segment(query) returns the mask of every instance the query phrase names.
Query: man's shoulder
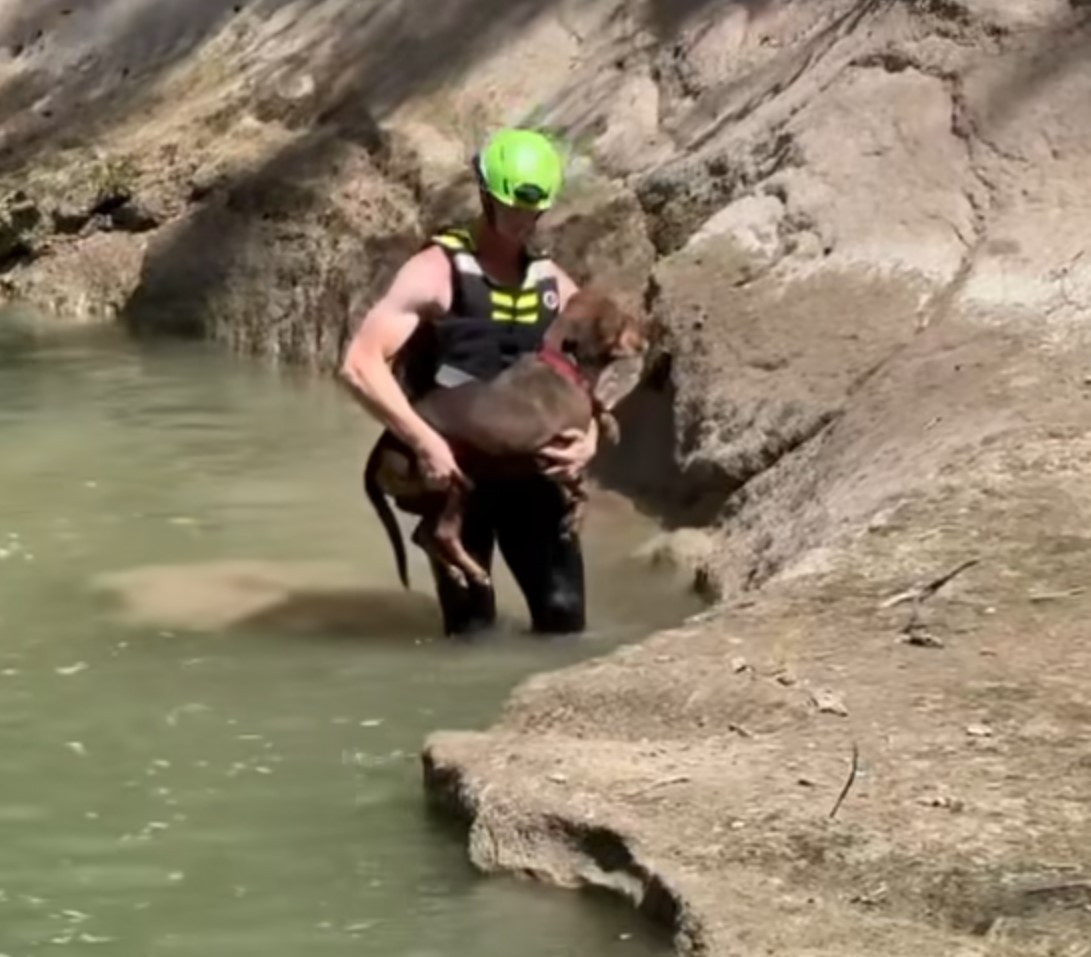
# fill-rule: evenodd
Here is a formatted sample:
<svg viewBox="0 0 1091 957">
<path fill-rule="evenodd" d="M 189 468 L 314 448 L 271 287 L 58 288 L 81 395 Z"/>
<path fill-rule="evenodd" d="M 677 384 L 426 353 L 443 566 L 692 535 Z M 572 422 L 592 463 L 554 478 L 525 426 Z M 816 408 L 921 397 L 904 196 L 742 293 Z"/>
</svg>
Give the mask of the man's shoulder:
<svg viewBox="0 0 1091 957">
<path fill-rule="evenodd" d="M 449 303 L 451 294 L 451 270 L 449 261 L 440 248 L 426 247 L 418 250 L 403 261 L 392 281 L 387 293 L 387 299 L 405 311 L 412 311 L 423 319 L 443 312 Z"/>
<path fill-rule="evenodd" d="M 401 271 L 421 279 L 431 278 L 433 280 L 449 276 L 449 266 L 447 257 L 441 247 L 431 244 L 425 244 L 402 263 Z"/>
<path fill-rule="evenodd" d="M 474 245 L 473 233 L 469 228 L 456 224 L 444 224 L 428 231 L 427 238 L 424 243 L 424 249 L 440 249 L 449 255 L 460 251 L 472 252 Z"/>
</svg>

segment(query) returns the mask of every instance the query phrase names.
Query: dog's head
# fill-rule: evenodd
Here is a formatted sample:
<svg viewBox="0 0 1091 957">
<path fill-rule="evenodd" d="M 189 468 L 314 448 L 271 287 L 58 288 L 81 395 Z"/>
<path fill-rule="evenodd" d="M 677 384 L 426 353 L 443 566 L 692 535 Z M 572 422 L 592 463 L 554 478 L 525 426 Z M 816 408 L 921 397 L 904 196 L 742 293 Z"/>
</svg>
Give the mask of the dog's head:
<svg viewBox="0 0 1091 957">
<path fill-rule="evenodd" d="M 578 366 L 591 385 L 593 393 L 602 407 L 610 410 L 636 387 L 643 375 L 646 356 L 649 350 L 649 332 L 646 320 L 624 309 L 611 297 L 600 291 L 592 289 L 581 289 L 572 296 L 547 335 L 552 345 L 567 354 Z"/>
<path fill-rule="evenodd" d="M 586 374 L 593 376 L 615 361 L 640 358 L 646 354 L 649 346 L 647 330 L 643 321 L 619 306 L 612 298 L 597 290 L 581 289 L 571 296 L 549 336 L 557 347 L 572 357 Z"/>
</svg>

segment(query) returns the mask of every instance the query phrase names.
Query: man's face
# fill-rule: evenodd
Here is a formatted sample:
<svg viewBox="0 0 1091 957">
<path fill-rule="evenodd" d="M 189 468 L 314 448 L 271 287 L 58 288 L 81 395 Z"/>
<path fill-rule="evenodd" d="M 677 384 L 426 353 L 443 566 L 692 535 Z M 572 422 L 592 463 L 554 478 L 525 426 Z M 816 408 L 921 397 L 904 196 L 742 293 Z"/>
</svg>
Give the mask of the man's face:
<svg viewBox="0 0 1091 957">
<path fill-rule="evenodd" d="M 496 232 L 512 243 L 523 244 L 529 241 L 533 234 L 541 215 L 539 211 L 531 209 L 509 206 L 490 199 L 493 212 L 493 224 Z"/>
</svg>

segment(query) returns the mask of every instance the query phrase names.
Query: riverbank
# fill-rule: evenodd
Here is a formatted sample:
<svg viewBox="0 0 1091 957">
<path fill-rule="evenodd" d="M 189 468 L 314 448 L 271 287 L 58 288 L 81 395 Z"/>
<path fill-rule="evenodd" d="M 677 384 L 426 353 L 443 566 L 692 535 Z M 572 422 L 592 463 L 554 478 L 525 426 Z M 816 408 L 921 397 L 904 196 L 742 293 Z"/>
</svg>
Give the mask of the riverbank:
<svg viewBox="0 0 1091 957">
<path fill-rule="evenodd" d="M 276 361 L 332 368 L 363 304 L 430 227 L 474 200 L 464 164 L 482 130 L 528 119 L 560 131 L 574 150 L 569 196 L 546 230 L 558 256 L 579 279 L 598 278 L 648 306 L 662 335 L 655 382 L 623 411 L 624 451 L 602 468 L 610 483 L 659 513 L 674 533 L 654 552 L 683 568 L 718 608 L 707 620 L 520 687 L 488 735 L 437 734 L 425 750 L 426 785 L 440 803 L 470 819 L 470 852 L 478 866 L 621 889 L 677 927 L 679 946 L 708 955 L 767 947 L 784 954 L 1080 954 L 1086 923 L 1088 765 L 1079 752 L 1089 714 L 1080 674 L 1089 407 L 1085 182 L 1091 163 L 1087 13 L 1064 0 L 1003 0 L 708 3 L 451 3 L 441 23 L 429 4 L 197 4 L 175 31 L 163 5 L 151 20 L 95 20 L 126 5 L 102 0 L 77 18 L 41 4 L 16 24 L 30 38 L 7 65 L 10 102 L 31 105 L 5 121 L 6 294 L 93 319 L 118 319 L 136 332 L 204 336 Z M 860 773 L 831 821 L 856 743 Z M 893 599 L 916 587 L 928 596 L 918 607 Z M 164 25 L 162 44 L 139 42 L 154 22 Z M 95 22 L 111 42 L 87 53 Z"/>
<path fill-rule="evenodd" d="M 425 785 L 437 804 L 468 822 L 470 856 L 480 868 L 542 878 L 568 887 L 609 886 L 673 929 L 680 952 L 702 954 L 772 953 L 826 957 L 883 954 L 1033 955 L 1078 954 L 1088 941 L 1089 841 L 1087 731 L 1089 718 L 1086 569 L 1091 542 L 1082 533 L 1091 503 L 1085 480 L 1091 460 L 1091 396 L 1078 367 L 1039 367 L 1037 376 L 1021 360 L 967 389 L 989 413 L 997 391 L 1010 392 L 1018 424 L 967 443 L 935 467 L 929 482 L 873 520 L 855 543 L 694 621 L 587 665 L 532 679 L 516 690 L 495 728 L 484 734 L 445 733 L 432 736 L 425 755 Z M 937 429 L 930 408 L 919 408 L 919 441 L 901 448 L 908 461 L 924 454 Z M 854 425 L 851 412 L 826 439 L 833 446 Z M 1052 401 L 1034 401 L 1048 382 Z"/>
</svg>

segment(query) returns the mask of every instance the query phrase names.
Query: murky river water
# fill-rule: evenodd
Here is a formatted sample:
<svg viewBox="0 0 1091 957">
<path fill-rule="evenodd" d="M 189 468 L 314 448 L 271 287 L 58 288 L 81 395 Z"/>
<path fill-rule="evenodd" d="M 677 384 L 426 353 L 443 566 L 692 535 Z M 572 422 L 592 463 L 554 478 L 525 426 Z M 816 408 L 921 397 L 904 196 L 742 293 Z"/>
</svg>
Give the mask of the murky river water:
<svg viewBox="0 0 1091 957">
<path fill-rule="evenodd" d="M 457 646 L 434 639 L 438 624 L 421 559 L 413 558 L 415 594 L 402 593 L 377 522 L 359 494 L 358 474 L 374 427 L 329 381 L 281 374 L 191 346 L 134 347 L 110 331 L 15 343 L 0 337 L 0 956 L 107 953 L 113 957 L 306 957 L 662 954 L 666 950 L 625 907 L 513 881 L 479 878 L 467 865 L 462 842 L 428 822 L 419 787 L 418 746 L 433 727 L 483 727 L 521 676 L 599 652 L 694 610 L 669 582 L 658 582 L 627 556 L 652 530 L 618 502 L 600 501 L 588 520 L 591 633 L 580 641 L 546 642 L 523 634 L 523 608 L 508 578 L 500 582 L 509 629 L 479 645 Z"/>
</svg>

